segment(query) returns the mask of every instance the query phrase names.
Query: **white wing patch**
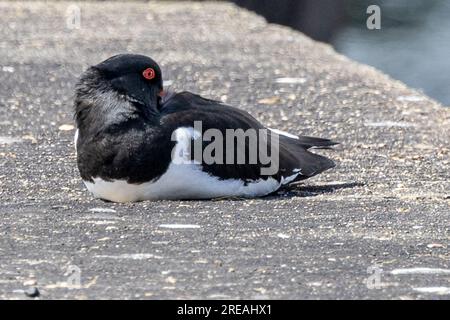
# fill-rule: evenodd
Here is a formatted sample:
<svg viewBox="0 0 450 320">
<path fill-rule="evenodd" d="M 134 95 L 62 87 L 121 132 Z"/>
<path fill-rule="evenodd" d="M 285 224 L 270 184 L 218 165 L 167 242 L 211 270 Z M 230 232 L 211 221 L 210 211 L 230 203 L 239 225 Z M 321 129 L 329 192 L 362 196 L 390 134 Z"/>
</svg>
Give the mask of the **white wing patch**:
<svg viewBox="0 0 450 320">
<path fill-rule="evenodd" d="M 183 199 L 207 199 L 221 197 L 254 197 L 263 196 L 275 191 L 282 185 L 294 180 L 297 174 L 284 178 L 280 182 L 271 177 L 264 179 L 259 179 L 245 185 L 245 181 L 238 179 L 232 179 L 222 180 L 203 171 L 200 164 L 196 163 L 176 163 L 172 160 L 167 170 L 160 178 L 155 181 L 138 184 L 130 184 L 124 180 L 106 181 L 100 178 L 93 178 L 94 182 L 84 181 L 85 184 L 89 191 L 93 193 L 95 197 L 117 202 L 127 202 L 147 200 L 159 200 L 166 199 L 170 200 Z M 195 132 L 193 128 L 179 128 L 174 132 L 177 142 L 174 153 L 181 152 L 183 156 L 187 156 L 190 140 L 199 136 L 199 132 Z"/>
</svg>

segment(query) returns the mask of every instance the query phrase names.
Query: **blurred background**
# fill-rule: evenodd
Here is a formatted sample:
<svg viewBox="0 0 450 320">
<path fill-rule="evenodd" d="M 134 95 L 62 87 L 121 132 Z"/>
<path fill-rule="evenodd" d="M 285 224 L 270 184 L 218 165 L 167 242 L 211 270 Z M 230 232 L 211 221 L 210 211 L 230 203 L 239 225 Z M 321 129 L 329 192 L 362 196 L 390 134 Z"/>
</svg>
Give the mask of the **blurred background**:
<svg viewBox="0 0 450 320">
<path fill-rule="evenodd" d="M 229 0 L 239 5 L 263 15 L 268 21 L 292 27 L 317 40 L 330 43 L 339 52 L 355 60 L 375 67 L 436 99 L 445 105 L 450 106 L 450 18 L 450 1 L 446 0 L 277 0 Z M 369 30 L 366 26 L 366 21 L 369 16 L 366 12 L 368 5 L 378 5 L 381 10 L 381 30 Z"/>
</svg>

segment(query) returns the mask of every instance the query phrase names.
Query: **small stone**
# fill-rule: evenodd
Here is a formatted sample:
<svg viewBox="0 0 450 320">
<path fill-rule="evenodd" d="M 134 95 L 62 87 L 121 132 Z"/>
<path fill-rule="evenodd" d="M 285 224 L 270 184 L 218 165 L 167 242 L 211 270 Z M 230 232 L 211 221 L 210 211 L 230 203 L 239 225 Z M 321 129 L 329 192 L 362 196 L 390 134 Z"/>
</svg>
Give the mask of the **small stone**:
<svg viewBox="0 0 450 320">
<path fill-rule="evenodd" d="M 282 84 L 302 84 L 306 82 L 308 80 L 305 78 L 297 78 L 289 77 L 285 77 L 283 78 L 278 78 L 274 81 L 277 83 Z"/>
<path fill-rule="evenodd" d="M 165 281 L 166 282 L 170 284 L 174 284 L 176 283 L 176 279 L 174 277 L 170 276 L 166 278 Z"/>
<path fill-rule="evenodd" d="M 314 282 L 307 283 L 308 286 L 317 287 L 321 287 L 323 285 L 322 282 L 318 281 Z"/>
<path fill-rule="evenodd" d="M 109 208 L 92 208 L 88 210 L 92 212 L 109 213 L 116 213 L 116 210 Z"/>
<path fill-rule="evenodd" d="M 261 104 L 273 105 L 279 102 L 280 102 L 280 98 L 276 96 L 275 96 L 273 97 L 272 97 L 261 99 L 257 102 Z"/>
<path fill-rule="evenodd" d="M 22 136 L 23 141 L 24 140 L 27 140 L 31 142 L 32 144 L 36 144 L 37 142 L 37 140 L 33 135 L 29 134 L 31 135 L 26 135 Z"/>
<path fill-rule="evenodd" d="M 15 70 L 14 67 L 10 66 L 3 66 L 2 69 L 3 72 L 12 73 L 14 73 Z"/>
<path fill-rule="evenodd" d="M 199 260 L 195 260 L 194 263 L 199 264 L 207 264 L 208 262 L 208 260 L 204 259 L 197 259 Z"/>
<path fill-rule="evenodd" d="M 262 294 L 266 293 L 268 291 L 264 288 L 260 287 L 261 288 L 254 288 L 254 292 L 255 291 Z"/>
<path fill-rule="evenodd" d="M 37 287 L 32 287 L 28 288 L 28 289 L 24 291 L 25 295 L 32 298 L 39 297 L 40 295 L 40 293 Z"/>
<path fill-rule="evenodd" d="M 29 287 L 37 285 L 37 281 L 35 279 L 31 279 L 26 281 L 22 284 L 25 286 Z"/>
</svg>

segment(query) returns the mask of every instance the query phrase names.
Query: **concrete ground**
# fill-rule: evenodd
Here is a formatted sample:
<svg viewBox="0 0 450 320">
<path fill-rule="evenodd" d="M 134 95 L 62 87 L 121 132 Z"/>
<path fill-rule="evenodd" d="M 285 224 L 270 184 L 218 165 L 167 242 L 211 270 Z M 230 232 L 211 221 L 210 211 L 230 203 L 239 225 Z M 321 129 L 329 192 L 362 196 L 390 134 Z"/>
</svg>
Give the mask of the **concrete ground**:
<svg viewBox="0 0 450 320">
<path fill-rule="evenodd" d="M 450 298 L 450 170 L 450 111 L 434 101 L 369 67 L 355 63 L 335 53 L 331 47 L 312 41 L 300 33 L 283 27 L 266 24 L 262 18 L 227 3 L 180 4 L 168 3 L 84 3 L 73 6 L 68 3 L 0 2 L 0 264 L 0 299 L 26 298 L 24 291 L 37 287 L 42 299 L 85 298 L 145 299 L 177 298 L 395 299 Z M 323 152 L 338 162 L 336 168 L 287 191 L 260 200 L 168 201 L 116 204 L 93 199 L 84 188 L 77 171 L 73 144 L 72 97 L 75 81 L 84 68 L 117 53 L 126 51 L 147 54 L 159 61 L 173 90 L 185 89 L 241 107 L 269 126 L 295 133 L 331 138 L 343 143 L 335 150 Z"/>
</svg>

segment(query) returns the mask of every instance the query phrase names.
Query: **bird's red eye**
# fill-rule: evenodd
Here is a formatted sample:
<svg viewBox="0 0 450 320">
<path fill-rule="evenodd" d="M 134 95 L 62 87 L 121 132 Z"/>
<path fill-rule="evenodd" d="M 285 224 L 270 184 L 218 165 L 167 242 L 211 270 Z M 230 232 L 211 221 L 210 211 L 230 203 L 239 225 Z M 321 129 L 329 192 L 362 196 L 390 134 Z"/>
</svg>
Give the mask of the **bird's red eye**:
<svg viewBox="0 0 450 320">
<path fill-rule="evenodd" d="M 156 75 L 154 69 L 152 68 L 148 68 L 143 71 L 143 77 L 146 79 L 150 80 L 154 79 Z"/>
</svg>

